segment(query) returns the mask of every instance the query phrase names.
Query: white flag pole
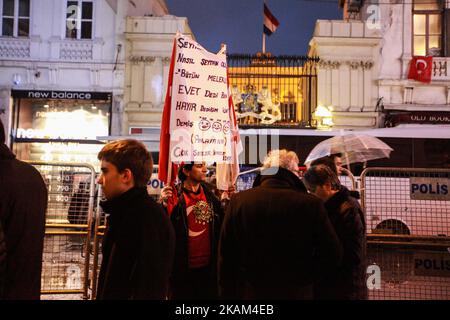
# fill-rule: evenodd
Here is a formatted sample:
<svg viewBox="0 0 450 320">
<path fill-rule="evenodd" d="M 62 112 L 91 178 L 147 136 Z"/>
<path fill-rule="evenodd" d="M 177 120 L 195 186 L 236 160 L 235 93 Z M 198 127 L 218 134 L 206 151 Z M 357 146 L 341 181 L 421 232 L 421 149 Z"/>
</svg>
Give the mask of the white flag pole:
<svg viewBox="0 0 450 320">
<path fill-rule="evenodd" d="M 262 53 L 265 54 L 266 50 L 266 35 L 263 30 L 263 36 L 262 49 Z"/>
<path fill-rule="evenodd" d="M 172 169 L 171 154 L 169 149 L 168 165 L 168 170 L 167 179 L 168 185 L 170 185 L 172 177 Z"/>
</svg>

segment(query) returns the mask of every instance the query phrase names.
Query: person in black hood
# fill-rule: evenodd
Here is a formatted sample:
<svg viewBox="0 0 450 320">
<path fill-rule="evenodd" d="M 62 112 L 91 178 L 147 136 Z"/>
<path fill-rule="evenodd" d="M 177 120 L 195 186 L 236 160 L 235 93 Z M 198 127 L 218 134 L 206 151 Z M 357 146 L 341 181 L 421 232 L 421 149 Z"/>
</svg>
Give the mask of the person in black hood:
<svg viewBox="0 0 450 320">
<path fill-rule="evenodd" d="M 0 120 L 0 221 L 3 226 L 6 248 L 6 269 L 3 299 L 8 300 L 40 300 L 42 263 L 45 229 L 45 216 L 48 199 L 47 187 L 40 173 L 28 163 L 18 160 L 5 144 L 5 138 L 3 126 Z"/>
<path fill-rule="evenodd" d="M 313 299 L 314 270 L 319 269 L 323 271 L 340 263 L 342 249 L 320 199 L 308 194 L 305 187 L 299 178 L 298 157 L 294 152 L 285 150 L 273 150 L 266 158 L 261 176 L 255 180 L 254 188 L 236 194 L 232 197 L 224 219 L 219 246 L 219 282 L 221 297 L 225 299 Z"/>
<path fill-rule="evenodd" d="M 119 299 L 124 300 L 163 300 L 167 298 L 169 277 L 173 261 L 174 247 L 175 242 L 173 229 L 169 219 L 162 209 L 148 194 L 146 187 L 151 175 L 153 165 L 151 156 L 143 144 L 135 140 L 122 140 L 109 143 L 103 147 L 98 156 L 101 161 L 101 174 L 97 181 L 102 187 L 106 200 L 101 202 L 102 208 L 109 216 L 102 248 L 103 257 L 99 276 L 97 300 Z"/>
<path fill-rule="evenodd" d="M 5 273 L 6 267 L 6 247 L 2 225 L 0 220 L 0 300 L 3 300 L 4 285 L 6 280 L 6 271 Z"/>
<path fill-rule="evenodd" d="M 324 201 L 331 222 L 342 244 L 344 251 L 342 265 L 324 274 L 317 274 L 319 280 L 315 288 L 315 297 L 318 299 L 367 299 L 367 287 L 365 279 L 366 275 L 366 227 L 364 214 L 362 209 L 357 200 L 351 196 L 348 190 L 340 185 L 340 181 L 334 172 L 327 165 L 317 165 L 310 168 L 304 175 L 303 180 L 309 191 Z"/>
</svg>

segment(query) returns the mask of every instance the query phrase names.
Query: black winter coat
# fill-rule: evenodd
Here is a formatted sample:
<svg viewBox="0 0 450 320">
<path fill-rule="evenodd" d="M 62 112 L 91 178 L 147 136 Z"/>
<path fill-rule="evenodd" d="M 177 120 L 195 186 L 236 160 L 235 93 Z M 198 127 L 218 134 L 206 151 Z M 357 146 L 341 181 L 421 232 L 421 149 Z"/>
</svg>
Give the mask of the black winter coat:
<svg viewBox="0 0 450 320">
<path fill-rule="evenodd" d="M 3 226 L 2 228 L 1 220 L 0 222 L 0 300 L 3 300 L 3 296 L 4 288 L 6 277 L 6 256 L 7 252 L 6 251 L 6 245 L 4 237 Z"/>
<path fill-rule="evenodd" d="M 111 200 L 100 202 L 105 212 L 110 214 L 102 249 L 103 256 L 99 278 L 97 300 L 104 300 L 120 299 L 125 300 L 148 300 L 152 299 L 161 300 L 166 299 L 167 295 L 169 277 L 173 260 L 174 244 L 174 233 L 168 217 L 161 208 L 148 194 L 146 188 L 132 188 L 123 194 Z"/>
<path fill-rule="evenodd" d="M 366 270 L 366 227 L 364 214 L 360 205 L 356 199 L 351 196 L 349 190 L 345 188 L 341 188 L 341 190 L 324 203 L 328 213 L 329 217 L 342 244 L 344 252 L 341 266 L 323 275 L 317 276 L 320 280 L 316 288 L 316 299 L 367 299 Z"/>
<path fill-rule="evenodd" d="M 337 266 L 341 260 L 342 249 L 321 201 L 317 198 L 308 194 L 301 180 L 290 171 L 280 168 L 276 175 L 260 175 L 254 188 L 234 195 L 231 200 L 224 220 L 219 247 L 219 284 L 222 297 L 226 299 L 313 299 L 313 290 L 314 270 L 318 269 L 324 272 L 331 266 Z"/>
<path fill-rule="evenodd" d="M 170 218 L 174 228 L 176 237 L 175 254 L 173 270 L 171 278 L 172 285 L 176 285 L 178 282 L 182 282 L 189 268 L 188 243 L 188 226 L 186 210 L 186 203 L 180 187 L 178 191 L 178 202 L 173 209 L 171 213 Z M 210 231 L 211 252 L 210 263 L 211 267 L 212 265 L 210 279 L 215 283 L 217 283 L 217 253 L 219 237 L 224 214 L 219 199 L 211 192 L 206 184 L 202 183 L 201 186 L 203 189 L 208 204 L 213 210 L 213 218 L 210 224 L 209 232 Z"/>
<path fill-rule="evenodd" d="M 24 300 L 39 299 L 40 295 L 43 247 L 45 231 L 45 216 L 47 205 L 47 189 L 40 173 L 32 166 L 17 159 L 4 144 L 0 144 L 0 218 L 4 230 L 7 252 L 6 281 L 5 286 L 4 299 Z"/>
</svg>

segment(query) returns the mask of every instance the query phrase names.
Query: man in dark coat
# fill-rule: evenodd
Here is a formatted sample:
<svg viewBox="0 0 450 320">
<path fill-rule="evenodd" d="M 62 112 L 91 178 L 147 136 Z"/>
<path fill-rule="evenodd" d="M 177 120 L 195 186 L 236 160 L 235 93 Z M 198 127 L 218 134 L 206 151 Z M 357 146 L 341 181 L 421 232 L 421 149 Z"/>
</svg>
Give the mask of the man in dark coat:
<svg viewBox="0 0 450 320">
<path fill-rule="evenodd" d="M 335 269 L 330 269 L 329 273 L 317 275 L 319 281 L 315 289 L 315 295 L 317 299 L 367 299 L 366 270 L 366 226 L 363 211 L 357 200 L 351 196 L 348 189 L 341 186 L 338 178 L 334 172 L 326 165 L 317 165 L 310 168 L 304 175 L 304 181 L 310 191 L 324 201 L 331 222 L 342 244 L 344 252 L 341 266 Z"/>
<path fill-rule="evenodd" d="M 47 206 L 47 188 L 39 172 L 32 166 L 16 159 L 14 155 L 5 144 L 4 130 L 0 121 L 0 220 L 3 226 L 7 251 L 6 281 L 4 291 L 4 299 L 24 300 L 39 299 L 40 295 L 43 247 L 45 231 L 45 214 Z"/>
<path fill-rule="evenodd" d="M 99 278 L 97 299 L 102 300 L 119 299 L 124 300 L 136 299 L 140 300 L 147 299 L 163 300 L 167 298 L 168 283 L 173 261 L 174 245 L 174 232 L 169 219 L 162 209 L 148 194 L 146 187 L 152 172 L 152 159 L 150 154 L 142 143 L 134 140 L 123 140 L 109 143 L 100 151 L 98 157 L 101 162 L 102 173 L 98 179 L 107 200 L 101 203 L 102 208 L 110 215 L 108 221 L 102 249 L 103 256 Z"/>
<path fill-rule="evenodd" d="M 175 193 L 171 186 L 164 188 L 160 198 L 166 207 L 174 228 L 176 236 L 176 244 L 174 265 L 171 277 L 170 298 L 174 300 L 197 299 L 218 299 L 217 274 L 217 249 L 223 215 L 223 211 L 219 200 L 210 190 L 205 182 L 207 169 L 205 163 L 185 163 L 180 167 L 178 176 L 181 182 Z"/>
<path fill-rule="evenodd" d="M 325 271 L 330 267 L 338 265 L 341 259 L 342 249 L 335 233 L 327 217 L 322 202 L 314 196 L 308 194 L 298 175 L 298 158 L 295 153 L 284 150 L 275 150 L 269 154 L 264 164 L 265 168 L 253 189 L 238 193 L 232 197 L 224 221 L 219 244 L 219 282 L 222 298 L 229 299 L 313 299 L 313 274 L 316 269 Z"/>
<path fill-rule="evenodd" d="M 0 300 L 3 300 L 3 296 L 4 288 L 6 277 L 6 247 L 2 225 L 0 220 Z"/>
</svg>

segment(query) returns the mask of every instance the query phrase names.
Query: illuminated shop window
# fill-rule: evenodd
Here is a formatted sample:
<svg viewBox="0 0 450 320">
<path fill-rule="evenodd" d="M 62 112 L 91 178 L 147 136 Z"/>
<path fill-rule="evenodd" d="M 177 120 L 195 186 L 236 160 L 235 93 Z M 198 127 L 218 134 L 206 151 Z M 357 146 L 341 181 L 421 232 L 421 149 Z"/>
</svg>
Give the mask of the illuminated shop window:
<svg viewBox="0 0 450 320">
<path fill-rule="evenodd" d="M 255 126 L 310 127 L 311 123 L 312 107 L 316 105 L 317 95 L 317 86 L 316 61 L 312 58 L 297 56 L 273 56 L 269 54 L 260 54 L 254 55 L 229 55 L 227 59 L 230 85 L 230 91 L 235 109 L 235 115 L 240 126 Z"/>
<path fill-rule="evenodd" d="M 15 120 L 16 124 L 12 133 L 13 137 L 13 150 L 19 159 L 23 160 L 53 162 L 87 163 L 97 167 L 98 163 L 97 155 L 103 145 L 96 137 L 109 135 L 110 113 L 110 103 L 106 101 L 75 101 L 71 100 L 65 101 L 30 99 L 21 99 L 16 104 Z"/>
</svg>

